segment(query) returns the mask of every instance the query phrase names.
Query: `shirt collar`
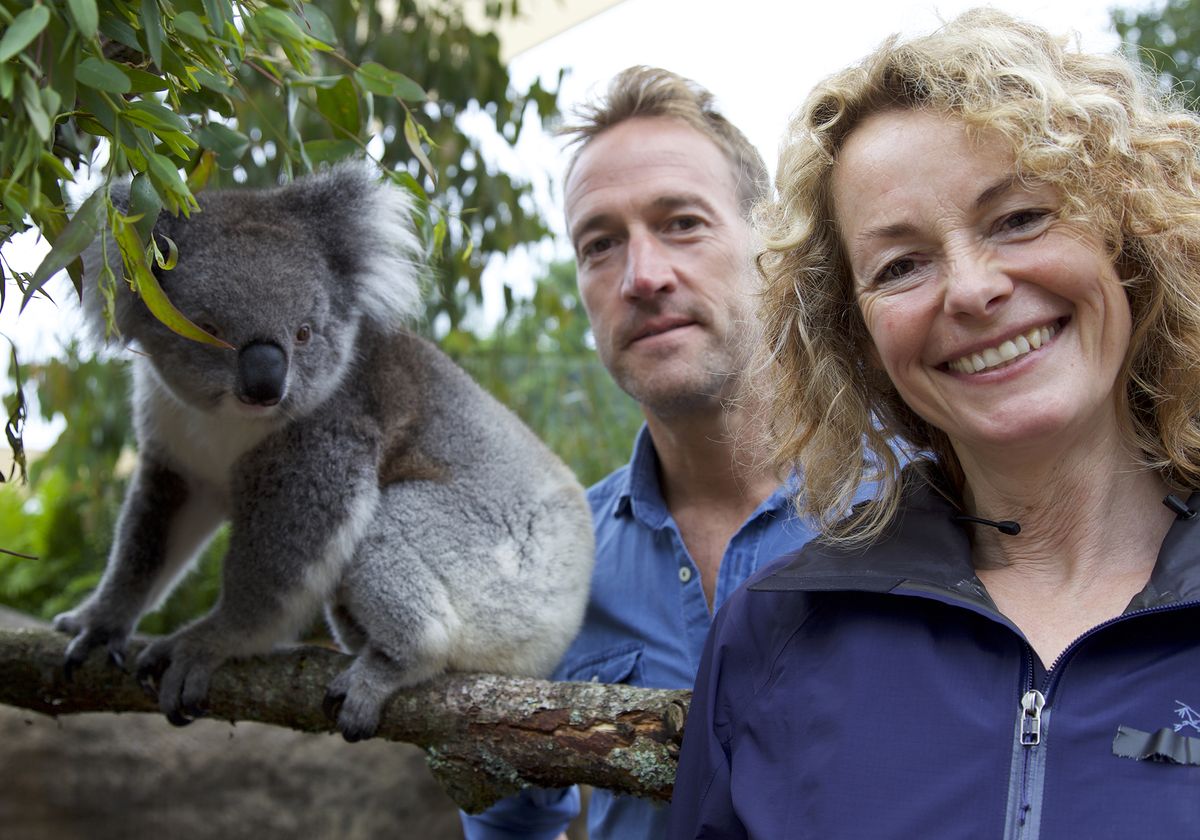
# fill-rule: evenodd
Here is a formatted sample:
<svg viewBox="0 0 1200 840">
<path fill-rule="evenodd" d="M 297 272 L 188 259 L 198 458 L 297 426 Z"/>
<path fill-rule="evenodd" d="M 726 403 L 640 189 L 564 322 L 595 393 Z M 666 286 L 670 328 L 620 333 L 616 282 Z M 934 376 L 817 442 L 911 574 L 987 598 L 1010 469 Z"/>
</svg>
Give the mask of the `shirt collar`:
<svg viewBox="0 0 1200 840">
<path fill-rule="evenodd" d="M 650 527 L 657 527 L 663 524 L 669 517 L 662 495 L 658 475 L 659 463 L 657 453 L 647 425 L 643 423 L 636 439 L 631 457 L 613 511 L 615 517 L 631 515 Z"/>
<path fill-rule="evenodd" d="M 647 425 L 643 424 L 637 436 L 631 457 L 612 512 L 615 517 L 631 515 L 650 527 L 660 527 L 671 519 L 662 495 L 659 477 L 659 459 Z M 750 519 L 766 514 L 790 514 L 791 499 L 795 497 L 799 489 L 799 480 L 793 475 L 762 502 Z"/>
</svg>

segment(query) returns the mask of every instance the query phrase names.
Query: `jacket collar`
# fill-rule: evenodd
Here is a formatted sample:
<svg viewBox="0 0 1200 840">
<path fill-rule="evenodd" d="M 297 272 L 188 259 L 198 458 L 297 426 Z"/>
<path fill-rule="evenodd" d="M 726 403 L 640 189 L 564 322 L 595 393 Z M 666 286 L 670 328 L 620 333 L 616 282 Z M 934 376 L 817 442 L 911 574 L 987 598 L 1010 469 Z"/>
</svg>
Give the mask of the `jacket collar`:
<svg viewBox="0 0 1200 840">
<path fill-rule="evenodd" d="M 988 608 L 995 608 L 973 569 L 967 525 L 953 521 L 956 508 L 926 481 L 907 474 L 907 488 L 896 522 L 881 540 L 865 548 L 851 549 L 831 546 L 816 540 L 782 560 L 775 571 L 748 587 L 753 591 L 839 591 L 890 592 L 899 588 L 941 593 Z M 1165 538 L 1149 582 L 1127 607 L 1129 611 L 1200 599 L 1200 517 L 1190 520 L 1176 519 Z M 1200 510 L 1200 493 L 1192 494 L 1187 505 Z"/>
</svg>

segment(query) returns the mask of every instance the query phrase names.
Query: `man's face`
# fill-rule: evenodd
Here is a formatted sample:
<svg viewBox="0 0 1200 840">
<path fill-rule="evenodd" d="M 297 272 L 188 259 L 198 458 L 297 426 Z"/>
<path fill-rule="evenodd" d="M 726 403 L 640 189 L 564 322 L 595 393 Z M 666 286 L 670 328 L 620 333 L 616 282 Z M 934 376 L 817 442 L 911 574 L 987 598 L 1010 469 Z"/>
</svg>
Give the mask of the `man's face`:
<svg viewBox="0 0 1200 840">
<path fill-rule="evenodd" d="M 672 416 L 712 408 L 736 393 L 754 335 L 749 293 L 749 229 L 740 212 L 733 165 L 712 141 L 684 123 L 667 117 L 628 119 L 596 137 L 581 151 L 565 188 L 566 221 L 577 259 L 579 286 L 600 357 L 620 387 L 656 416 Z"/>
</svg>

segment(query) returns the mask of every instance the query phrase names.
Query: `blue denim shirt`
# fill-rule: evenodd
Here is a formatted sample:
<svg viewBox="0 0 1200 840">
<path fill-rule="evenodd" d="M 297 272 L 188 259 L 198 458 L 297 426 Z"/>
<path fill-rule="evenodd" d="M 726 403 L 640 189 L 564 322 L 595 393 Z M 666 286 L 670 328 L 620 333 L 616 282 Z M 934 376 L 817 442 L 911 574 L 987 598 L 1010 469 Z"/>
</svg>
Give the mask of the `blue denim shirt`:
<svg viewBox="0 0 1200 840">
<path fill-rule="evenodd" d="M 642 427 L 630 462 L 592 487 L 588 493 L 595 525 L 596 559 L 589 604 L 583 626 L 553 676 L 556 680 L 620 683 L 651 688 L 691 689 L 712 618 L 701 586 L 700 575 L 663 500 L 658 479 L 658 458 L 647 428 Z M 794 516 L 788 500 L 796 488 L 790 484 L 779 488 L 749 517 L 727 546 L 719 571 L 714 597 L 715 609 L 756 569 L 811 540 L 813 532 Z M 462 818 L 467 840 L 518 838 L 553 840 L 579 811 L 578 790 L 529 790 L 498 803 L 483 814 Z M 665 836 L 669 807 L 597 789 L 590 800 L 588 819 L 590 840 L 632 840 Z"/>
</svg>

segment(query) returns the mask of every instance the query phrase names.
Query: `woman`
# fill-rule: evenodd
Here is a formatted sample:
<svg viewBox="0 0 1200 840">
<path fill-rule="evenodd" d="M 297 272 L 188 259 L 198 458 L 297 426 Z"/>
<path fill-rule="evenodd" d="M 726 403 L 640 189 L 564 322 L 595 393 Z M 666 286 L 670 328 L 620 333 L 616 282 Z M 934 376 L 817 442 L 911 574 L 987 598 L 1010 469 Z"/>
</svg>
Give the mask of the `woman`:
<svg viewBox="0 0 1200 840">
<path fill-rule="evenodd" d="M 710 634 L 687 727 L 673 807 L 673 837 L 856 838 L 1200 836 L 1200 531 L 1189 489 L 1200 485 L 1200 123 L 1162 104 L 1122 57 L 1074 53 L 1039 29 L 992 11 L 975 11 L 921 40 L 891 43 L 819 87 L 796 118 L 781 151 L 777 201 L 759 216 L 772 428 L 781 465 L 803 470 L 806 488 L 798 506 L 824 524 L 824 538 L 761 573 L 726 604 Z M 845 517 L 854 486 L 871 477 L 881 481 L 881 496 Z M 901 472 L 894 446 L 917 459 Z"/>
</svg>

